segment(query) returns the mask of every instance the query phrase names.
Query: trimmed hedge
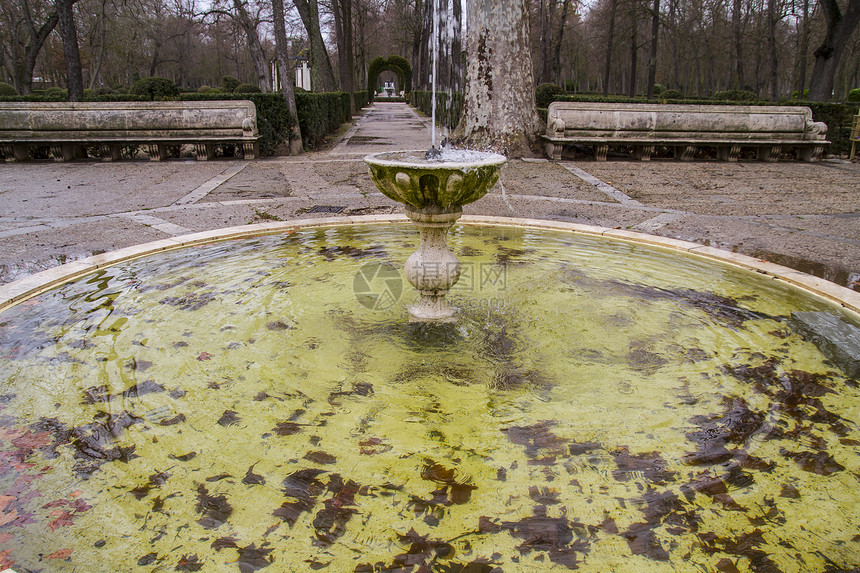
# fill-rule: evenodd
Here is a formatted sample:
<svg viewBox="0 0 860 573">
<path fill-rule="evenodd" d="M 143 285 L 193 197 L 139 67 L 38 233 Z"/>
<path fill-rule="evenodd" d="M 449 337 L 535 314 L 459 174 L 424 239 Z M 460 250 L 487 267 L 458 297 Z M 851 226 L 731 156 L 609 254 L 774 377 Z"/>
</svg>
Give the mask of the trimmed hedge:
<svg viewBox="0 0 860 573">
<path fill-rule="evenodd" d="M 436 119 L 439 125 L 447 127 L 451 129 L 455 129 L 459 123 L 462 111 L 463 95 L 461 92 L 453 92 L 450 96 L 450 101 L 448 92 L 436 92 Z M 432 91 L 422 91 L 416 90 L 411 92 L 411 104 L 429 117 L 432 110 Z"/>
<path fill-rule="evenodd" d="M 351 119 L 350 108 L 350 94 L 343 92 L 317 93 L 310 92 L 295 94 L 299 126 L 300 126 L 305 149 L 313 149 L 323 143 L 327 135 L 337 130 L 341 124 Z"/>
<path fill-rule="evenodd" d="M 16 96 L 17 92 L 14 86 L 8 83 L 4 82 L 0 82 L 0 96 Z"/>
</svg>

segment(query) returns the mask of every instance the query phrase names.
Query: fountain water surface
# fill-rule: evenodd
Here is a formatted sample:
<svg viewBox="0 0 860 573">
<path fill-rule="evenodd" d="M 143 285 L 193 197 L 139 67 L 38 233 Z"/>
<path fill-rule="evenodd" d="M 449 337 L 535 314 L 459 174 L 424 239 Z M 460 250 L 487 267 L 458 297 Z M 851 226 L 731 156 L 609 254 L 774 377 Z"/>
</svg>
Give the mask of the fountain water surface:
<svg viewBox="0 0 860 573">
<path fill-rule="evenodd" d="M 19 571 L 568 571 L 836 571 L 859 566 L 857 485 L 859 385 L 795 327 L 798 313 L 817 313 L 856 329 L 856 316 L 765 276 L 628 242 L 525 227 L 454 225 L 448 241 L 461 260 L 461 279 L 448 295 L 461 310 L 457 324 L 410 324 L 397 303 L 372 309 L 357 303 L 351 284 L 363 268 L 398 263 L 417 246 L 403 224 L 288 228 L 279 233 L 167 252 L 104 268 L 0 313 L 0 566 Z M 368 286 L 381 299 L 389 282 Z"/>
</svg>

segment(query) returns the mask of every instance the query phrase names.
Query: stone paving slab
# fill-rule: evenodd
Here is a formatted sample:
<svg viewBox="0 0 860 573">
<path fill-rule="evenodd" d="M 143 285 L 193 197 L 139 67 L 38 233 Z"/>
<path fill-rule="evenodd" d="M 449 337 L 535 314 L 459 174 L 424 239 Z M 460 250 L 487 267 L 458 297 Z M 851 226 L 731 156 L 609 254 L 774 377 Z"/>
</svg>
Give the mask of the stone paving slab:
<svg viewBox="0 0 860 573">
<path fill-rule="evenodd" d="M 323 150 L 298 156 L 254 160 L 220 159 L 209 162 L 173 160 L 157 163 L 146 161 L 0 164 L 0 283 L 95 253 L 199 231 L 312 216 L 341 217 L 350 215 L 402 213 L 402 207 L 382 195 L 372 184 L 361 156 L 372 152 L 427 148 L 429 141 L 428 119 L 402 103 L 374 103 L 339 139 Z M 759 257 L 796 268 L 860 290 L 860 178 L 860 164 L 834 160 L 814 164 L 743 161 L 736 163 L 614 160 L 602 163 L 590 160 L 549 162 L 539 159 L 511 161 L 503 170 L 502 183 L 481 200 L 465 208 L 466 214 L 534 218 L 597 225 L 622 232 L 639 231 L 661 237 L 681 239 Z"/>
</svg>

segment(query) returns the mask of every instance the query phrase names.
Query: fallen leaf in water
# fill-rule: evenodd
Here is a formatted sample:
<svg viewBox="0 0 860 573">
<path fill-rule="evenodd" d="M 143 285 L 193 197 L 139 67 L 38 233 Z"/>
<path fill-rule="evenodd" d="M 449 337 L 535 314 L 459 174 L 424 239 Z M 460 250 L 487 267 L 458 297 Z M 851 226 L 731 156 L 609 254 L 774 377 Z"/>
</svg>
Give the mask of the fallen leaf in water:
<svg viewBox="0 0 860 573">
<path fill-rule="evenodd" d="M 206 352 L 201 352 L 199 356 L 198 355 L 197 360 L 201 361 L 205 361 L 209 360 L 213 357 L 210 353 Z"/>
<path fill-rule="evenodd" d="M 63 549 L 50 554 L 50 555 L 45 556 L 45 559 L 64 559 L 69 557 L 72 553 L 74 549 L 66 548 L 68 549 Z"/>
</svg>

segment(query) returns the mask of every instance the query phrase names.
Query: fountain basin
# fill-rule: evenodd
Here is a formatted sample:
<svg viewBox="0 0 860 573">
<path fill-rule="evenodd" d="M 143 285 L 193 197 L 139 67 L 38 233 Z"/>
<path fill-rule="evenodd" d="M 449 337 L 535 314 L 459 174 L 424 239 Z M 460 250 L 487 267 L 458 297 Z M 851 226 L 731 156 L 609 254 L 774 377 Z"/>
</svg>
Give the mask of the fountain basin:
<svg viewBox="0 0 860 573">
<path fill-rule="evenodd" d="M 396 201 L 410 206 L 412 211 L 426 210 L 430 213 L 441 213 L 455 210 L 463 205 L 476 201 L 485 195 L 498 181 L 500 169 L 507 159 L 500 154 L 471 151 L 446 151 L 440 160 L 424 160 L 424 151 L 387 152 L 365 156 L 371 178 L 383 194 Z"/>
<path fill-rule="evenodd" d="M 646 245 L 659 239 L 607 230 L 536 221 L 518 228 L 474 217 L 452 229 L 450 243 L 468 271 L 451 295 L 464 310 L 457 326 L 408 325 L 398 304 L 372 309 L 357 302 L 354 278 L 366 265 L 393 264 L 416 246 L 400 218 L 371 218 L 372 226 L 321 221 L 229 230 L 224 236 L 254 231 L 268 235 L 204 245 L 202 237 L 186 238 L 194 246 L 108 266 L 111 254 L 66 270 L 90 273 L 36 297 L 12 284 L 19 302 L 0 314 L 0 459 L 0 557 L 17 569 L 109 570 L 281 570 L 299 567 L 337 571 L 396 570 L 406 564 L 453 570 L 489 566 L 509 570 L 716 570 L 730 560 L 741 570 L 767 567 L 789 572 L 856 566 L 854 476 L 860 469 L 856 454 L 858 388 L 790 325 L 794 312 L 824 312 L 856 327 L 856 300 L 843 288 L 841 303 L 789 287 L 804 280 L 824 296 L 826 284 L 766 264 L 753 273 L 757 261 L 729 254 L 733 264 L 714 264 L 715 249 L 669 241 L 663 243 L 701 256 Z M 368 282 L 369 294 L 381 294 L 386 283 Z"/>
</svg>

